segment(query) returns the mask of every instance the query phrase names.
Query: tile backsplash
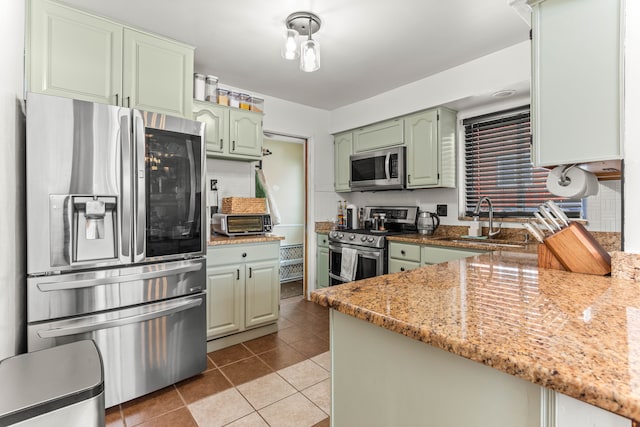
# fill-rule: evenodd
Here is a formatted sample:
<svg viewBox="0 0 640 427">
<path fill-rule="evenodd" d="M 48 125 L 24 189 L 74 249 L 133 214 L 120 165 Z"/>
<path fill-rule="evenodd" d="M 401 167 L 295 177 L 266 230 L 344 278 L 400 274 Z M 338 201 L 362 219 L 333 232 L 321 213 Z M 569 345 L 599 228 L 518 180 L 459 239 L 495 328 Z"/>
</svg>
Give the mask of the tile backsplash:
<svg viewBox="0 0 640 427">
<path fill-rule="evenodd" d="M 614 181 L 599 181 L 599 190 L 597 195 L 588 197 L 586 201 L 586 215 L 588 222 L 587 228 L 592 231 L 621 232 L 622 208 L 622 185 L 619 179 Z"/>
</svg>

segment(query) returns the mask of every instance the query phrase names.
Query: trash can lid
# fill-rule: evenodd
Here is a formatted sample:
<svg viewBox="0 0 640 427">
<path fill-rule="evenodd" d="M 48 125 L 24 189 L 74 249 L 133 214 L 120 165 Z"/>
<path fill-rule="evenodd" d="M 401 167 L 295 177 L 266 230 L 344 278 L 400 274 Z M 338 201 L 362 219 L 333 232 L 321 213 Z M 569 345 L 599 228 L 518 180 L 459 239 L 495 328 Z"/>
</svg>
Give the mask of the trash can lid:
<svg viewBox="0 0 640 427">
<path fill-rule="evenodd" d="M 83 340 L 30 353 L 22 354 L 0 361 L 0 425 L 9 425 L 89 399 L 102 393 L 104 388 L 103 377 L 103 367 L 100 353 L 93 341 Z"/>
</svg>

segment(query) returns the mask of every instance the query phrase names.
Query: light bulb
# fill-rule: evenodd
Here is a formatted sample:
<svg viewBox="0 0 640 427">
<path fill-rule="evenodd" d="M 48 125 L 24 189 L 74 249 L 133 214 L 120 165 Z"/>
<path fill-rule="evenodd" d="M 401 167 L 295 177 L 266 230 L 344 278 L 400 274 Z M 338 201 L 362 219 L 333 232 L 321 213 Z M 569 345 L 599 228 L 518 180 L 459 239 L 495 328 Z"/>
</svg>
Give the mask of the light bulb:
<svg viewBox="0 0 640 427">
<path fill-rule="evenodd" d="M 285 40 L 281 52 L 282 57 L 288 60 L 293 60 L 297 58 L 299 54 L 297 40 L 299 34 L 296 30 L 292 29 L 287 29 L 285 35 Z"/>
<path fill-rule="evenodd" d="M 318 42 L 313 40 L 314 39 L 309 39 L 304 42 L 301 47 L 301 55 L 300 70 L 307 72 L 312 72 L 318 70 L 320 67 L 320 46 Z"/>
</svg>

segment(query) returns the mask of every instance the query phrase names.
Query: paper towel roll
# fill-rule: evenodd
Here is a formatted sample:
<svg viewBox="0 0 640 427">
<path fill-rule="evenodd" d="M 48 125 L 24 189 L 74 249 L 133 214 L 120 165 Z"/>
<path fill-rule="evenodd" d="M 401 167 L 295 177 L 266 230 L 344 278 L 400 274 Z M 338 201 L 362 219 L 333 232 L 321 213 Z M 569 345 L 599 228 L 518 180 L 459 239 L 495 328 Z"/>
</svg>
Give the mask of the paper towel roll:
<svg viewBox="0 0 640 427">
<path fill-rule="evenodd" d="M 561 184 L 561 175 L 566 166 L 558 166 L 549 172 L 547 179 L 547 189 L 553 194 L 562 197 L 573 199 L 583 198 L 597 193 L 598 189 L 597 177 L 592 173 L 584 170 L 578 167 L 571 167 L 566 173 L 566 177 L 570 182 L 566 186 Z"/>
</svg>

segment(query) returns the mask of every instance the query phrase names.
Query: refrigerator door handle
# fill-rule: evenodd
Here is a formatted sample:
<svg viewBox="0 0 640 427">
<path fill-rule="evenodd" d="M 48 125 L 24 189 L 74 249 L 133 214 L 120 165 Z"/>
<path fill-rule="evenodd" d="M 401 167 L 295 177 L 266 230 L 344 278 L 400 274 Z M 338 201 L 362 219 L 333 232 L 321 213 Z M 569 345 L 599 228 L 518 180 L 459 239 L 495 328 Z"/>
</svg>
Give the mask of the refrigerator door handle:
<svg viewBox="0 0 640 427">
<path fill-rule="evenodd" d="M 119 219 L 121 226 L 121 261 L 128 263 L 131 262 L 132 212 L 131 175 L 131 169 L 132 165 L 131 160 L 132 156 L 131 149 L 131 135 L 129 130 L 131 127 L 131 119 L 128 109 L 125 114 L 123 111 L 120 120 L 120 128 L 121 150 L 122 156 L 120 168 L 121 168 L 120 178 L 121 196 L 121 206 L 119 210 Z"/>
<path fill-rule="evenodd" d="M 134 262 L 138 262 L 144 260 L 145 256 L 145 234 L 146 210 L 145 205 L 146 201 L 145 186 L 145 138 L 144 119 L 139 111 L 133 110 L 134 124 L 134 145 L 135 149 L 134 172 L 134 186 L 135 190 L 134 209 L 134 231 L 135 235 L 134 244 Z"/>
<path fill-rule="evenodd" d="M 184 273 L 193 272 L 201 270 L 202 264 L 191 265 L 168 270 L 167 269 L 157 270 L 147 272 L 122 276 L 115 276 L 96 279 L 79 280 L 75 281 L 49 282 L 38 283 L 37 288 L 42 292 L 47 292 L 67 290 L 78 289 L 110 284 L 131 282 L 135 281 L 152 279 L 156 278 L 176 275 Z"/>
<path fill-rule="evenodd" d="M 203 298 L 198 298 L 169 304 L 166 308 L 156 311 L 129 316 L 116 319 L 93 323 L 85 324 L 63 328 L 56 328 L 48 330 L 40 330 L 37 333 L 40 338 L 53 338 L 74 335 L 136 323 L 138 323 L 173 314 L 193 308 L 202 305 Z"/>
</svg>

